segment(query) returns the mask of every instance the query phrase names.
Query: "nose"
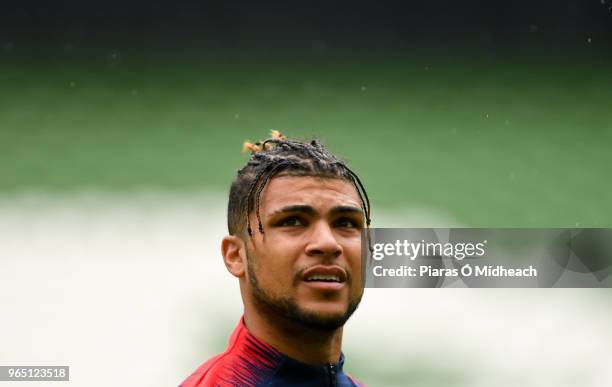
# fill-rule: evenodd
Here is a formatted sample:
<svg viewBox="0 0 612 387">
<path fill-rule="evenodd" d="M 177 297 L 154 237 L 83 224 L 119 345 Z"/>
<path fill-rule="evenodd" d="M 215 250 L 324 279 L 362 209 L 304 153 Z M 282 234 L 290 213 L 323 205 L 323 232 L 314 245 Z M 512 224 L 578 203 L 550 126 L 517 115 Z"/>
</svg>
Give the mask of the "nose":
<svg viewBox="0 0 612 387">
<path fill-rule="evenodd" d="M 335 258 L 342 254 L 343 248 L 338 242 L 329 224 L 325 220 L 321 220 L 312 225 L 313 230 L 310 236 L 310 239 L 306 247 L 306 254 L 310 256 L 321 256 L 325 258 Z"/>
</svg>

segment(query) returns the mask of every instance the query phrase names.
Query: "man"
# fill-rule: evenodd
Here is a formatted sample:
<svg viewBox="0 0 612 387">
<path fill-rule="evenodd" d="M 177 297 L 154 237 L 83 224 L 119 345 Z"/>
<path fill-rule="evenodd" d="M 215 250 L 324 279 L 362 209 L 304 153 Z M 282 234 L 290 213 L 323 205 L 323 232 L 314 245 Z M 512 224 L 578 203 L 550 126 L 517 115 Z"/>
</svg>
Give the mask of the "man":
<svg viewBox="0 0 612 387">
<path fill-rule="evenodd" d="M 271 139 L 244 146 L 253 153 L 247 165 L 240 170 L 231 186 L 228 209 L 229 235 L 223 239 L 221 249 L 227 270 L 238 279 L 244 306 L 244 315 L 233 332 L 225 352 L 210 359 L 182 383 L 180 387 L 221 386 L 356 386 L 360 384 L 343 371 L 344 357 L 341 351 L 343 325 L 357 308 L 363 293 L 361 269 L 361 230 L 370 225 L 370 208 L 366 193 L 359 179 L 345 164 L 330 153 L 317 141 L 306 143 L 288 139 L 273 130 Z"/>
</svg>

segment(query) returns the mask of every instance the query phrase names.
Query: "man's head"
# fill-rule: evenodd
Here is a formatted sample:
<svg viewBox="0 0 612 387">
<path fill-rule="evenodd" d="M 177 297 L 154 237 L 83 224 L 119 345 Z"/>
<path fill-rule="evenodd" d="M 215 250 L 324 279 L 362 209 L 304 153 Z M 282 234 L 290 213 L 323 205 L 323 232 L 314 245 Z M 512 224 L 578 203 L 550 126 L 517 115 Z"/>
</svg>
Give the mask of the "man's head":
<svg viewBox="0 0 612 387">
<path fill-rule="evenodd" d="M 277 132 L 273 132 L 273 139 L 246 145 L 252 154 L 248 164 L 240 170 L 231 188 L 228 209 L 228 225 L 230 236 L 223 239 L 222 250 L 228 270 L 240 279 L 241 290 L 246 309 L 252 308 L 269 318 L 278 318 L 313 329 L 330 330 L 341 327 L 357 307 L 363 292 L 361 273 L 361 230 L 369 225 L 369 203 L 359 179 L 345 164 L 330 153 L 316 141 L 305 143 L 286 139 Z"/>
</svg>

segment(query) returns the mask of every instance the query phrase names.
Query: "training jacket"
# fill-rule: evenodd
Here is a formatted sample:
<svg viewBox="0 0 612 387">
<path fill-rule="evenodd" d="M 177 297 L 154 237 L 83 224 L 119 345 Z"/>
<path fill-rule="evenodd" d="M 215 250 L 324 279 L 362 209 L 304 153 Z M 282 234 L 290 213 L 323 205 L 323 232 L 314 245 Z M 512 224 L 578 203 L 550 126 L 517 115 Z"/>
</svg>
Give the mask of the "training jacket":
<svg viewBox="0 0 612 387">
<path fill-rule="evenodd" d="M 232 386 L 259 386 L 274 387 L 278 386 L 317 387 L 328 386 L 341 387 L 364 386 L 343 371 L 344 357 L 342 353 L 338 363 L 331 363 L 323 365 L 310 365 L 288 357 L 254 336 L 248 331 L 242 317 L 239 323 L 231 335 L 227 349 L 223 353 L 212 358 L 203 364 L 178 387 L 202 387 L 217 386 L 221 387 Z"/>
</svg>

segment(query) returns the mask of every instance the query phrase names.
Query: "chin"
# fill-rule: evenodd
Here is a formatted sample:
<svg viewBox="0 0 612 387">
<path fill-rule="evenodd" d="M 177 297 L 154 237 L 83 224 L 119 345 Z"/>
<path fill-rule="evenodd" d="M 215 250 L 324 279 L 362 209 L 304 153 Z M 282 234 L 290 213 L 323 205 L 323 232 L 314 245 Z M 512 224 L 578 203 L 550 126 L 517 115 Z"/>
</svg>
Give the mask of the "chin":
<svg viewBox="0 0 612 387">
<path fill-rule="evenodd" d="M 317 330 L 328 331 L 335 330 L 343 326 L 354 310 L 346 303 L 340 304 L 327 302 L 323 303 L 321 302 L 298 307 L 292 319 L 295 322 L 306 327 Z"/>
<path fill-rule="evenodd" d="M 308 314 L 314 316 L 316 316 L 322 319 L 334 319 L 341 318 L 346 315 L 349 306 L 345 303 L 341 305 L 336 304 L 331 306 L 329 302 L 326 303 L 315 303 L 307 305 L 304 305 L 304 307 L 300 308 L 304 314 Z"/>
</svg>

